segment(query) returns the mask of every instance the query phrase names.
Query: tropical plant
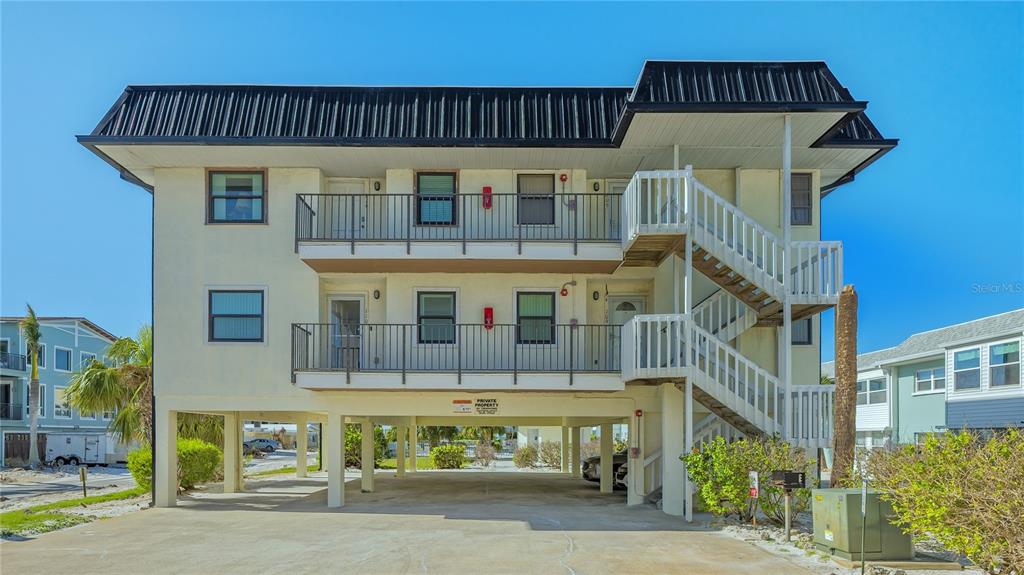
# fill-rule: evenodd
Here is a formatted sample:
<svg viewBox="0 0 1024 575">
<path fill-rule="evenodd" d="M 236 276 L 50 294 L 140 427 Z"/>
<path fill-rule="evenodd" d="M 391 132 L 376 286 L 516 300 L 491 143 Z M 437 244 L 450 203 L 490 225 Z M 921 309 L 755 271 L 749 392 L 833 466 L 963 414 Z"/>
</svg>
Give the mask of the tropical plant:
<svg viewBox="0 0 1024 575">
<path fill-rule="evenodd" d="M 853 285 L 847 285 L 843 289 L 839 297 L 835 320 L 835 353 L 834 430 L 833 440 L 834 452 L 831 476 L 831 485 L 841 487 L 851 484 L 854 466 L 856 433 L 857 327 L 858 297 Z"/>
<path fill-rule="evenodd" d="M 436 469 L 460 469 L 465 463 L 465 449 L 463 445 L 459 444 L 449 444 L 432 448 L 430 453 L 431 461 Z"/>
<path fill-rule="evenodd" d="M 346 424 L 345 429 L 345 467 L 362 468 L 362 433 L 360 424 Z M 379 466 L 379 463 L 386 457 L 387 451 L 387 440 L 382 426 L 373 426 L 374 432 L 374 451 L 375 465 Z"/>
<path fill-rule="evenodd" d="M 716 515 L 735 515 L 745 521 L 751 518 L 753 511 L 749 497 L 749 471 L 758 471 L 760 479 L 759 504 L 764 515 L 770 520 L 781 525 L 784 520 L 784 490 L 768 481 L 773 470 L 807 470 L 811 465 L 802 449 L 795 449 L 776 437 L 743 439 L 729 443 L 722 437 L 716 437 L 710 444 L 706 444 L 701 451 L 695 451 L 682 457 L 689 475 L 697 486 L 699 495 L 706 509 Z M 809 502 L 810 488 L 793 490 L 792 507 L 794 516 L 806 509 Z M 814 480 L 808 487 L 816 487 Z"/>
<path fill-rule="evenodd" d="M 178 438 L 176 447 L 178 459 L 177 478 L 179 489 L 190 489 L 196 485 L 217 479 L 222 465 L 222 456 L 220 450 L 216 445 L 197 439 L 188 439 Z M 153 469 L 152 452 L 145 446 L 128 453 L 127 467 L 138 485 L 149 485 L 152 480 Z"/>
<path fill-rule="evenodd" d="M 149 444 L 152 438 L 152 371 L 153 351 L 152 328 L 147 325 L 139 329 L 137 338 L 123 337 L 111 344 L 106 353 L 107 364 L 95 359 L 73 375 L 65 394 L 69 404 L 83 412 L 113 412 L 114 416 L 108 428 L 124 442 L 137 441 Z M 223 419 L 216 416 L 186 413 L 179 413 L 177 418 L 178 434 L 182 437 L 199 439 L 215 445 L 223 445 Z"/>
<path fill-rule="evenodd" d="M 26 304 L 27 311 L 26 316 L 18 323 L 25 341 L 31 367 L 29 390 L 29 466 L 35 468 L 39 463 L 39 458 L 37 442 L 38 438 L 38 421 L 40 401 L 39 393 L 40 389 L 38 368 L 41 333 L 37 317 L 31 305 Z"/>
<path fill-rule="evenodd" d="M 458 433 L 458 428 L 453 426 L 419 426 L 419 438 L 428 442 L 432 450 L 443 442 L 450 441 L 454 439 Z"/>
<path fill-rule="evenodd" d="M 919 445 L 905 445 L 890 449 L 873 449 L 867 457 L 866 466 L 870 484 L 893 508 L 895 524 L 916 537 L 931 538 L 950 550 L 964 555 L 989 573 L 1024 574 L 1024 530 L 1020 521 L 1024 514 L 1024 430 L 1012 428 L 985 438 L 967 431 L 928 435 Z"/>
</svg>

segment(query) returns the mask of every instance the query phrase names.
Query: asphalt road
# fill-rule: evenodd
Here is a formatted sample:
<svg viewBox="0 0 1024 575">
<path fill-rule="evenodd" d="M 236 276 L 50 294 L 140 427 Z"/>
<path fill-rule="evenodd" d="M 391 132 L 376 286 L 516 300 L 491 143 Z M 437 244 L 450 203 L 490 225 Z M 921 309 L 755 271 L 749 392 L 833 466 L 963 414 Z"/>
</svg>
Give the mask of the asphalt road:
<svg viewBox="0 0 1024 575">
<path fill-rule="evenodd" d="M 81 490 L 81 483 L 77 475 L 70 474 L 62 477 L 28 483 L 8 483 L 0 484 L 0 495 L 9 499 L 13 499 L 67 491 Z M 135 480 L 125 467 L 90 467 L 86 485 L 95 488 L 116 487 L 120 489 L 129 489 L 135 487 Z"/>
</svg>

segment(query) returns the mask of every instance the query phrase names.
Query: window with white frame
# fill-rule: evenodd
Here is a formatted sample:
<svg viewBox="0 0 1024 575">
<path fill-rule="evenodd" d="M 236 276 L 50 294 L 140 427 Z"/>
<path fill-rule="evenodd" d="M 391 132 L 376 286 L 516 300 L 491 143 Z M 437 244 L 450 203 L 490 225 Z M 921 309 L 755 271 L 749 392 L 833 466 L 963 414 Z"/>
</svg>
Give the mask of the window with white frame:
<svg viewBox="0 0 1024 575">
<path fill-rule="evenodd" d="M 417 295 L 417 321 L 418 331 L 417 342 L 423 344 L 454 344 L 456 340 L 456 292 L 444 291 L 419 291 Z"/>
<path fill-rule="evenodd" d="M 72 371 L 72 350 L 67 348 L 55 347 L 54 356 L 55 361 L 54 367 L 55 371 L 68 372 Z"/>
<path fill-rule="evenodd" d="M 54 387 L 54 417 L 57 418 L 67 419 L 72 417 L 72 411 L 71 407 L 67 401 L 65 396 L 66 388 L 60 388 Z"/>
<path fill-rule="evenodd" d="M 886 403 L 887 399 L 887 395 L 886 382 L 884 378 L 876 378 L 876 379 L 857 381 L 857 405 L 873 405 Z"/>
<path fill-rule="evenodd" d="M 980 388 L 980 377 L 981 373 L 980 368 L 981 348 L 973 348 L 954 352 L 954 391 L 976 390 Z"/>
<path fill-rule="evenodd" d="M 1004 387 L 1020 387 L 1020 341 L 993 344 L 989 346 L 989 388 Z"/>
<path fill-rule="evenodd" d="M 796 321 L 791 324 L 792 334 L 792 345 L 813 345 L 812 332 L 812 317 L 801 319 Z"/>
<path fill-rule="evenodd" d="M 80 363 L 79 365 L 80 369 L 84 369 L 88 367 L 95 361 L 97 356 L 95 354 L 83 351 L 80 354 Z"/>
<path fill-rule="evenodd" d="M 517 178 L 518 198 L 518 224 L 523 225 L 551 225 L 555 223 L 555 180 L 553 174 L 519 174 Z"/>
<path fill-rule="evenodd" d="M 110 420 L 113 419 L 116 414 L 116 410 L 105 410 L 102 414 L 102 418 L 106 420 Z"/>
<path fill-rule="evenodd" d="M 856 431 L 856 446 L 862 448 L 879 448 L 884 446 L 886 440 L 884 431 L 879 430 L 877 431 Z"/>
<path fill-rule="evenodd" d="M 812 178 L 810 173 L 795 173 L 791 175 L 791 225 L 812 225 L 813 220 L 812 216 L 813 208 Z"/>
<path fill-rule="evenodd" d="M 945 367 L 939 367 L 932 369 L 917 370 L 915 376 L 915 392 L 920 393 L 926 393 L 934 391 L 941 391 L 945 389 Z"/>
<path fill-rule="evenodd" d="M 44 417 L 45 415 L 46 404 L 45 401 L 46 397 L 45 388 L 45 384 L 39 384 L 39 402 L 38 417 Z M 26 416 L 30 415 L 30 404 L 29 400 L 30 394 L 30 382 L 26 382 L 25 389 L 25 412 Z"/>
<path fill-rule="evenodd" d="M 516 313 L 517 344 L 554 344 L 556 339 L 555 308 L 555 294 L 551 292 L 517 292 Z"/>
<path fill-rule="evenodd" d="M 39 369 L 46 369 L 46 360 L 47 356 L 46 351 L 46 344 L 42 343 L 38 343 L 38 365 Z M 31 358 L 28 350 L 26 347 L 26 366 L 31 367 Z"/>
</svg>

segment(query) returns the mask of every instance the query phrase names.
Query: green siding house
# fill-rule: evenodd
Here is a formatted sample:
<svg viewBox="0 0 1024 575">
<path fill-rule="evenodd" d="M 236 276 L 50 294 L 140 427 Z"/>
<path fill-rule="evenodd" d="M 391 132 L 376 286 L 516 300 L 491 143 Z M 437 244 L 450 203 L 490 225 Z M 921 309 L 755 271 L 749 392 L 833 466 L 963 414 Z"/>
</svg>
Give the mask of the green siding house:
<svg viewBox="0 0 1024 575">
<path fill-rule="evenodd" d="M 912 335 L 895 347 L 858 355 L 857 444 L 866 448 L 916 442 L 924 434 L 954 429 L 990 430 L 1024 425 L 1024 392 L 1020 354 L 1024 341 L 1024 308 L 1001 314 Z M 834 362 L 822 363 L 822 375 L 834 379 Z"/>
</svg>

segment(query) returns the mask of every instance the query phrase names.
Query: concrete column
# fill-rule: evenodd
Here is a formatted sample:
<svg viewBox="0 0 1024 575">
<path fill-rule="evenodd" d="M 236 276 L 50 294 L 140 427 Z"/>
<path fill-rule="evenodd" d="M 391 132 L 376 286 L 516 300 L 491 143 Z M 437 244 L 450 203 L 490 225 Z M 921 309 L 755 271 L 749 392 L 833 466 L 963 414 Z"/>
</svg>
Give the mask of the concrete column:
<svg viewBox="0 0 1024 575">
<path fill-rule="evenodd" d="M 238 492 L 243 492 L 245 489 L 244 474 L 244 461 L 241 448 L 236 452 L 238 463 L 236 467 L 237 475 L 237 488 Z M 240 415 L 237 416 L 237 436 L 241 442 L 244 438 L 244 421 Z"/>
<path fill-rule="evenodd" d="M 324 435 L 321 439 L 326 456 L 328 472 L 328 484 L 327 507 L 336 508 L 344 506 L 344 416 L 337 413 L 328 413 L 327 423 L 324 427 Z"/>
<path fill-rule="evenodd" d="M 374 458 L 375 454 L 374 443 L 374 427 L 372 421 L 367 420 L 361 423 L 361 479 L 362 483 L 361 488 L 362 492 L 369 493 L 374 491 L 374 471 L 375 463 Z"/>
<path fill-rule="evenodd" d="M 581 448 L 582 444 L 581 439 L 581 427 L 573 427 L 571 435 L 572 436 L 571 457 L 571 476 L 574 478 L 581 478 L 581 467 L 582 463 L 581 458 Z"/>
<path fill-rule="evenodd" d="M 238 413 L 232 412 L 224 415 L 223 434 L 223 460 L 224 470 L 223 493 L 234 493 L 238 491 L 238 478 L 239 454 L 241 439 L 238 434 Z"/>
<path fill-rule="evenodd" d="M 405 473 L 406 461 L 406 451 L 405 447 L 407 439 L 407 427 L 403 426 L 398 426 L 396 432 L 396 475 L 399 477 L 403 477 Z"/>
<path fill-rule="evenodd" d="M 686 383 L 684 402 L 684 445 L 685 453 L 689 454 L 692 451 L 694 442 L 693 431 L 693 385 L 692 380 L 688 379 Z M 693 521 L 693 487 L 689 479 L 688 473 L 684 463 L 684 492 L 685 520 L 689 522 Z"/>
<path fill-rule="evenodd" d="M 633 449 L 630 449 L 630 454 L 627 459 L 628 463 L 627 486 L 627 505 L 639 505 L 643 503 L 644 496 L 645 476 L 644 459 L 646 455 L 640 442 L 640 434 L 639 430 L 643 420 L 634 413 L 629 420 L 629 448 L 636 448 L 637 454 L 633 458 Z"/>
<path fill-rule="evenodd" d="M 569 436 L 570 436 L 568 427 L 563 426 L 561 429 L 561 473 L 569 473 L 570 467 L 570 459 L 569 455 L 570 447 Z"/>
<path fill-rule="evenodd" d="M 415 416 L 412 420 L 412 424 L 409 428 L 409 473 L 415 473 L 417 469 L 417 461 L 416 463 L 417 451 L 416 444 L 418 433 L 418 429 L 415 423 Z"/>
<path fill-rule="evenodd" d="M 613 465 L 613 450 L 612 423 L 605 423 L 600 425 L 600 493 L 612 493 L 614 488 Z"/>
<path fill-rule="evenodd" d="M 177 454 L 176 450 L 177 420 L 177 411 L 158 409 L 156 414 L 154 443 L 155 451 L 155 468 L 154 472 L 155 490 L 155 506 L 160 507 L 172 507 L 176 506 L 177 484 Z"/>
<path fill-rule="evenodd" d="M 663 513 L 681 517 L 684 513 L 684 490 L 685 472 L 683 464 L 679 458 L 685 453 L 684 438 L 684 394 L 671 383 L 667 383 L 660 386 L 662 413 L 662 486 L 663 492 L 662 507 Z"/>
<path fill-rule="evenodd" d="M 296 419 L 296 442 L 295 446 L 296 452 L 296 477 L 303 478 L 307 476 L 308 462 L 307 458 L 308 446 L 308 438 L 307 419 L 303 416 Z"/>
</svg>

